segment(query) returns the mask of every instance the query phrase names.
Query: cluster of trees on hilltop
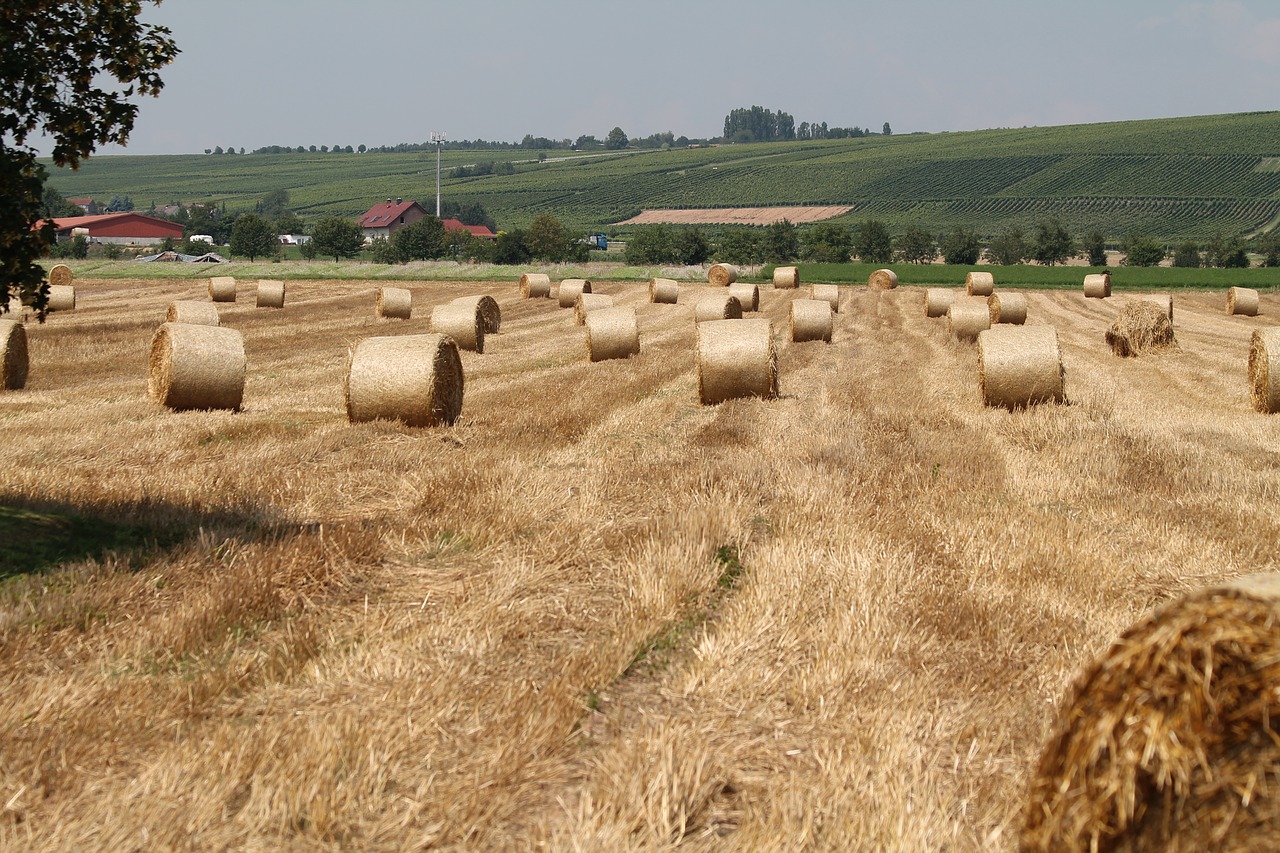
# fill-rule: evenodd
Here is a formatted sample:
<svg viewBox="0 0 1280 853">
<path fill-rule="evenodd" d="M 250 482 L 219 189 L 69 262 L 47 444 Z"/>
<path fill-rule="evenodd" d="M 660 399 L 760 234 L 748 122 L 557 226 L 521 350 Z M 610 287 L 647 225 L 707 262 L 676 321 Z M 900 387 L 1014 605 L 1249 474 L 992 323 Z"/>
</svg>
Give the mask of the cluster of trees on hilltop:
<svg viewBox="0 0 1280 853">
<path fill-rule="evenodd" d="M 725 118 L 722 141 L 739 143 L 783 141 L 814 139 L 854 138 L 877 135 L 870 130 L 859 127 L 829 127 L 825 121 L 820 123 L 801 122 L 797 127 L 793 115 L 780 110 L 776 112 L 759 106 L 733 109 Z M 892 131 L 887 121 L 882 127 L 881 135 L 890 136 Z"/>
</svg>

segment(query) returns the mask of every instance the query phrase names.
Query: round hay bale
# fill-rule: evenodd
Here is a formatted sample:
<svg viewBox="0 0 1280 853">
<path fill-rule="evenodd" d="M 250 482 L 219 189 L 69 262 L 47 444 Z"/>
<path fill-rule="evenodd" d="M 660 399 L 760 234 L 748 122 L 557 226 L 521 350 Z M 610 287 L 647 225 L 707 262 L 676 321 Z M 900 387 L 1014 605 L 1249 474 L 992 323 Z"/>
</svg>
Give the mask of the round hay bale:
<svg viewBox="0 0 1280 853">
<path fill-rule="evenodd" d="M 775 268 L 772 279 L 774 288 L 779 289 L 793 289 L 798 288 L 800 282 L 798 268 L 794 266 L 783 266 Z"/>
<path fill-rule="evenodd" d="M 241 407 L 246 373 L 246 362 L 243 335 L 236 329 L 183 323 L 165 323 L 158 328 L 151 341 L 148 376 L 148 393 L 151 398 L 171 409 L 216 409 L 237 410 Z"/>
<path fill-rule="evenodd" d="M 898 275 L 892 270 L 888 269 L 879 269 L 870 274 L 868 282 L 869 289 L 880 290 L 895 289 L 899 283 Z"/>
<path fill-rule="evenodd" d="M 1243 287 L 1231 287 L 1227 293 L 1226 314 L 1231 315 L 1256 316 L 1259 312 L 1259 294 L 1257 290 Z"/>
<path fill-rule="evenodd" d="M 383 318 L 400 319 L 410 319 L 412 310 L 412 293 L 409 289 L 393 287 L 382 287 L 377 291 L 376 302 L 376 316 Z"/>
<path fill-rule="evenodd" d="M 48 310 L 53 311 L 65 312 L 74 311 L 76 307 L 76 294 L 74 285 L 54 285 L 50 284 L 47 305 Z"/>
<path fill-rule="evenodd" d="M 591 282 L 584 279 L 566 279 L 560 282 L 558 293 L 558 303 L 560 308 L 573 308 L 579 295 L 592 292 Z"/>
<path fill-rule="evenodd" d="M 165 321 L 171 323 L 183 323 L 199 325 L 220 326 L 220 318 L 216 305 L 208 302 L 189 300 L 170 303 L 167 310 Z"/>
<path fill-rule="evenodd" d="M 728 286 L 728 293 L 738 299 L 743 313 L 759 311 L 759 289 L 757 285 L 746 283 L 735 283 Z"/>
<path fill-rule="evenodd" d="M 485 329 L 479 306 L 472 304 L 447 303 L 433 307 L 430 319 L 430 329 L 433 333 L 447 335 L 454 340 L 458 348 L 482 354 L 484 350 Z"/>
<path fill-rule="evenodd" d="M 1252 333 L 1248 363 L 1248 372 L 1253 406 L 1257 411 L 1270 414 L 1280 412 L 1280 328 L 1274 327 L 1265 329 L 1256 330 Z M 1269 364 L 1273 361 L 1277 361 L 1277 369 L 1272 370 Z"/>
<path fill-rule="evenodd" d="M 18 390 L 25 386 L 29 370 L 29 359 L 26 333 L 23 324 L 17 321 L 6 319 L 0 319 L 0 388 L 7 390 Z"/>
<path fill-rule="evenodd" d="M 635 309 L 629 306 L 619 307 L 608 307 L 592 311 L 585 315 L 586 348 L 591 362 L 627 358 L 640 352 L 640 342 Z"/>
<path fill-rule="evenodd" d="M 1138 299 L 1153 303 L 1160 307 L 1167 312 L 1170 323 L 1173 323 L 1174 317 L 1173 297 L 1169 294 L 1143 294 L 1136 297 Z"/>
<path fill-rule="evenodd" d="M 699 400 L 704 405 L 714 404 L 730 399 L 751 396 L 774 400 L 778 394 L 777 354 L 773 339 L 770 321 L 766 319 L 733 320 L 719 320 L 700 323 L 697 328 L 696 356 Z"/>
<path fill-rule="evenodd" d="M 730 264 L 720 263 L 713 263 L 708 271 L 708 279 L 709 283 L 716 286 L 725 287 L 737 281 L 738 275 L 738 270 L 736 266 Z"/>
<path fill-rule="evenodd" d="M 284 307 L 285 299 L 285 282 L 277 280 L 258 280 L 256 294 L 256 307 L 263 308 L 274 308 L 279 309 Z"/>
<path fill-rule="evenodd" d="M 50 270 L 47 276 L 48 283 L 52 286 L 62 286 L 71 285 L 74 279 L 74 276 L 69 266 L 60 263 L 53 266 Z"/>
<path fill-rule="evenodd" d="M 526 273 L 521 275 L 520 282 L 520 290 L 523 298 L 550 298 L 551 292 L 551 281 L 548 275 L 540 273 Z"/>
<path fill-rule="evenodd" d="M 586 316 L 593 311 L 614 307 L 614 298 L 608 295 L 588 293 L 579 294 L 574 306 L 574 314 L 576 325 L 585 325 Z"/>
<path fill-rule="evenodd" d="M 1085 276 L 1083 284 L 1085 298 L 1108 298 L 1111 294 L 1111 281 L 1109 272 L 1100 274 L 1090 274 Z"/>
<path fill-rule="evenodd" d="M 741 305 L 737 298 L 726 293 L 722 295 L 705 296 L 695 304 L 695 322 L 700 323 L 709 321 L 741 319 L 742 315 Z"/>
<path fill-rule="evenodd" d="M 1003 325 L 980 332 L 978 336 L 978 372 L 980 391 L 985 406 L 1015 409 L 1046 402 L 1064 402 L 1064 372 L 1056 330 L 1050 326 L 1013 326 Z"/>
<path fill-rule="evenodd" d="M 1173 326 L 1164 307 L 1146 300 L 1133 300 L 1124 305 L 1116 319 L 1103 337 L 1115 355 L 1123 357 L 1136 356 L 1144 352 L 1154 352 L 1167 349 L 1175 344 Z"/>
<path fill-rule="evenodd" d="M 833 313 L 839 313 L 841 290 L 838 285 L 830 284 L 812 284 L 810 287 L 811 294 L 810 299 L 826 301 L 831 305 Z"/>
<path fill-rule="evenodd" d="M 459 296 L 452 300 L 452 304 L 463 304 L 471 306 L 479 310 L 486 335 L 499 332 L 501 324 L 501 308 L 495 299 L 488 295 Z"/>
<path fill-rule="evenodd" d="M 234 277 L 226 276 L 215 276 L 210 279 L 208 287 L 211 301 L 216 302 L 236 302 L 236 281 Z"/>
<path fill-rule="evenodd" d="M 947 315 L 950 332 L 958 339 L 964 341 L 975 341 L 979 334 L 991 327 L 989 308 L 985 299 L 975 298 L 955 299 L 948 309 Z"/>
<path fill-rule="evenodd" d="M 993 293 L 987 297 L 988 308 L 991 326 L 999 323 L 1020 325 L 1025 323 L 1028 309 L 1026 298 L 1022 293 Z"/>
<path fill-rule="evenodd" d="M 1163 607 L 1131 626 L 1077 677 L 1060 709 L 1031 781 L 1020 841 L 1020 850 L 1191 851 L 1246 851 L 1273 849 L 1280 834 L 1280 789 L 1275 784 L 1280 748 L 1276 733 L 1280 702 L 1280 574 L 1255 575 L 1193 592 Z"/>
<path fill-rule="evenodd" d="M 989 297 L 994 291 L 994 278 L 991 272 L 970 271 L 966 276 L 965 285 L 967 295 Z"/>
<path fill-rule="evenodd" d="M 931 318 L 945 317 L 948 310 L 955 300 L 957 295 L 957 290 L 952 288 L 927 288 L 925 294 L 925 316 Z"/>
<path fill-rule="evenodd" d="M 679 292 L 679 284 L 675 280 L 664 278 L 652 278 L 649 285 L 649 302 L 660 304 L 677 304 Z"/>
<path fill-rule="evenodd" d="M 791 339 L 794 342 L 822 341 L 830 343 L 832 339 L 834 315 L 830 303 L 824 300 L 814 300 L 798 299 L 791 302 L 790 311 L 790 323 Z"/>
<path fill-rule="evenodd" d="M 352 351 L 345 382 L 345 395 L 348 418 L 351 423 L 365 422 L 381 418 L 401 421 L 410 426 L 425 427 L 454 424 L 463 406 L 464 382 L 462 364 L 456 342 L 448 336 L 436 334 L 365 338 Z"/>
</svg>

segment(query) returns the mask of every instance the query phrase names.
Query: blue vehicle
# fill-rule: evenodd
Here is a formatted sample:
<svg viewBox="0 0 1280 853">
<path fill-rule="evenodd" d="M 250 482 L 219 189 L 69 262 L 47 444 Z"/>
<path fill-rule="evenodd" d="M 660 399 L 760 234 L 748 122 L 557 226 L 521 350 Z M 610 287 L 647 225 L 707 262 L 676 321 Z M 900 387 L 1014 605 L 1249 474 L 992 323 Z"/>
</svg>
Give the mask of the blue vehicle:
<svg viewBox="0 0 1280 853">
<path fill-rule="evenodd" d="M 608 237 L 604 234 L 592 234 L 587 237 L 590 249 L 608 250 Z"/>
</svg>

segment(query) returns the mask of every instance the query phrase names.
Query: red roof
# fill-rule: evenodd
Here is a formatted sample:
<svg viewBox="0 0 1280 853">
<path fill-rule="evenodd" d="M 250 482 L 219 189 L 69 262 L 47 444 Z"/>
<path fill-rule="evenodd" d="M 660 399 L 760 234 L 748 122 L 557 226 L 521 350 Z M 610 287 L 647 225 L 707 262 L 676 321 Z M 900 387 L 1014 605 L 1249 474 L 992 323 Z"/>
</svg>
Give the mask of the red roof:
<svg viewBox="0 0 1280 853">
<path fill-rule="evenodd" d="M 389 201 L 374 206 L 359 219 L 358 223 L 361 228 L 385 228 L 396 222 L 410 210 L 415 207 L 419 208 L 424 215 L 426 211 L 415 201 L 409 201 L 393 202 Z"/>
<path fill-rule="evenodd" d="M 52 220 L 59 233 L 68 232 L 74 228 L 87 228 L 92 236 L 135 237 L 170 237 L 181 238 L 183 229 L 181 224 L 133 212 L 118 212 L 108 214 L 80 216 L 76 217 L 57 217 Z"/>
<path fill-rule="evenodd" d="M 493 238 L 497 236 L 486 226 L 482 225 L 467 225 L 456 219 L 443 219 L 442 223 L 446 231 L 466 230 L 473 236 L 485 238 Z"/>
</svg>

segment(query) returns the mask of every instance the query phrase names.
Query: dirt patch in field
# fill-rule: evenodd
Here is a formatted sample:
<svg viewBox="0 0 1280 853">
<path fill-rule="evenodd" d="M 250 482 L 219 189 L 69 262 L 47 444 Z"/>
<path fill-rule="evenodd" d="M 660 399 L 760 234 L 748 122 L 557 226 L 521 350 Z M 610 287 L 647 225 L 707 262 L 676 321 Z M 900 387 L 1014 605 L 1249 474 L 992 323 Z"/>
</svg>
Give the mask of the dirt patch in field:
<svg viewBox="0 0 1280 853">
<path fill-rule="evenodd" d="M 787 206 L 781 207 L 719 208 L 711 209 L 651 209 L 618 224 L 623 225 L 668 224 L 719 224 L 766 225 L 785 219 L 795 224 L 810 223 L 832 218 L 853 210 L 852 206 Z"/>
</svg>

